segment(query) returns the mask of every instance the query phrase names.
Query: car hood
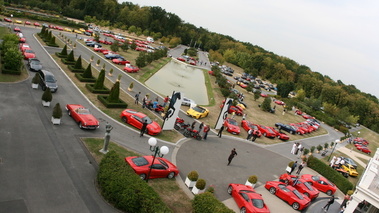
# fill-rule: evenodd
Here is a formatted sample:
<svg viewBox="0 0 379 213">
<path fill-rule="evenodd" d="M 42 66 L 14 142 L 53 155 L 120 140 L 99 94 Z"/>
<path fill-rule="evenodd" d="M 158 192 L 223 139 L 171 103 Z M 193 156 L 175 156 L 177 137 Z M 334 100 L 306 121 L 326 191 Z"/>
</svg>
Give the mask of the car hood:
<svg viewBox="0 0 379 213">
<path fill-rule="evenodd" d="M 97 119 L 91 114 L 82 115 L 84 114 L 80 115 L 81 118 L 86 125 L 98 125 L 99 123 Z"/>
<path fill-rule="evenodd" d="M 147 129 L 151 132 L 157 133 L 161 132 L 161 128 L 159 124 L 155 122 L 151 122 L 153 123 L 147 125 Z"/>
<path fill-rule="evenodd" d="M 41 70 L 42 69 L 42 65 L 36 65 L 32 64 L 30 67 L 35 70 Z"/>
<path fill-rule="evenodd" d="M 50 82 L 46 82 L 47 87 L 52 88 L 58 88 L 58 85 L 55 83 Z"/>
</svg>

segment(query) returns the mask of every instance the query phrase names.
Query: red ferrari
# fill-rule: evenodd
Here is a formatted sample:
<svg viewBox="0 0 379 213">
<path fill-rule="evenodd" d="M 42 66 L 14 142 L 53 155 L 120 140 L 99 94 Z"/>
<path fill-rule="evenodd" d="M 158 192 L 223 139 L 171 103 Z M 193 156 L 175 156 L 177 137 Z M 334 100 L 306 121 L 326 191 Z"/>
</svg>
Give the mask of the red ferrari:
<svg viewBox="0 0 379 213">
<path fill-rule="evenodd" d="M 36 58 L 36 56 L 33 50 L 29 49 L 27 49 L 23 52 L 24 58 L 25 59 L 27 60 L 31 58 Z"/>
<path fill-rule="evenodd" d="M 185 62 L 187 60 L 182 57 L 181 57 L 176 58 L 180 61 L 181 61 Z"/>
<path fill-rule="evenodd" d="M 156 135 L 160 133 L 161 132 L 161 128 L 159 124 L 156 122 L 151 120 L 148 116 L 133 109 L 126 109 L 121 112 L 120 117 L 124 122 L 129 124 L 139 129 L 141 129 L 144 121 L 147 121 L 148 125 L 147 126 L 147 134 L 152 135 Z"/>
<path fill-rule="evenodd" d="M 371 150 L 365 146 L 359 145 L 360 144 L 355 144 L 355 145 L 358 150 L 370 155 L 371 154 Z"/>
<path fill-rule="evenodd" d="M 264 136 L 270 138 L 274 138 L 278 135 L 270 128 L 265 126 L 259 125 L 257 125 L 259 130 L 262 134 Z"/>
<path fill-rule="evenodd" d="M 282 132 L 277 131 L 275 128 L 267 126 L 267 128 L 269 128 L 274 132 L 275 132 L 277 138 L 281 140 L 286 141 L 290 139 L 290 137 L 286 134 Z"/>
<path fill-rule="evenodd" d="M 301 176 L 302 177 L 300 178 L 309 183 L 313 186 L 320 191 L 325 193 L 330 196 L 335 193 L 335 192 L 337 188 L 334 184 L 325 178 L 321 176 L 316 176 L 308 174 L 305 174 Z"/>
<path fill-rule="evenodd" d="M 94 47 L 93 51 L 94 49 L 94 51 L 104 53 L 102 52 L 107 51 L 107 49 L 100 47 Z"/>
<path fill-rule="evenodd" d="M 78 123 L 80 128 L 83 129 L 95 129 L 99 128 L 99 121 L 90 113 L 89 109 L 88 109 L 81 105 L 75 104 L 67 104 L 66 107 L 67 112 L 68 110 L 68 115 L 72 117 L 75 121 L 77 123 Z"/>
<path fill-rule="evenodd" d="M 112 62 L 116 64 L 123 65 L 130 64 L 130 61 L 129 61 L 124 58 L 114 58 L 116 59 L 112 59 Z"/>
<path fill-rule="evenodd" d="M 285 102 L 278 100 L 276 100 L 273 102 L 279 105 L 285 105 Z"/>
<path fill-rule="evenodd" d="M 230 118 L 226 118 L 224 122 L 224 125 L 226 129 L 229 133 L 237 135 L 240 134 L 240 129 L 236 120 Z"/>
<path fill-rule="evenodd" d="M 40 25 L 37 21 L 36 23 L 35 21 L 34 26 L 39 27 Z"/>
<path fill-rule="evenodd" d="M 25 21 L 25 25 L 31 25 L 31 22 L 29 21 Z"/>
<path fill-rule="evenodd" d="M 135 66 L 129 64 L 125 64 L 125 68 L 124 66 L 123 70 L 129 73 L 134 73 L 139 71 L 139 68 Z"/>
<path fill-rule="evenodd" d="M 20 43 L 20 48 L 21 52 L 23 52 L 27 49 L 31 49 L 29 45 L 25 43 L 21 44 Z"/>
<path fill-rule="evenodd" d="M 150 169 L 151 167 L 151 172 L 149 178 L 149 179 L 158 178 L 170 178 L 170 179 L 178 175 L 179 171 L 176 166 L 166 159 L 160 157 L 156 157 L 154 161 L 154 164 L 152 166 L 153 156 L 144 156 L 140 157 L 134 156 L 132 157 L 127 157 L 126 156 L 125 161 L 130 165 L 137 175 L 139 175 L 141 179 L 145 180 L 146 179 Z"/>
<path fill-rule="evenodd" d="M 14 30 L 14 32 L 21 32 L 21 29 L 19 27 L 15 27 Z"/>
<path fill-rule="evenodd" d="M 241 116 L 243 115 L 243 109 L 241 107 L 237 106 L 230 106 L 228 112 L 229 114 L 230 112 L 230 114 L 234 112 L 236 115 Z"/>
<path fill-rule="evenodd" d="M 236 203 L 239 208 L 241 213 L 257 213 L 255 212 L 264 213 L 270 213 L 269 209 L 264 202 L 262 196 L 258 193 L 250 186 L 245 185 L 241 184 L 237 184 L 231 183 L 228 188 L 227 191 L 234 199 Z"/>
<path fill-rule="evenodd" d="M 319 193 L 319 191 L 307 182 L 304 180 L 295 175 L 290 175 L 286 173 L 284 173 L 279 177 L 279 181 L 292 186 L 302 193 L 306 196 L 313 200 L 318 197 Z"/>
<path fill-rule="evenodd" d="M 253 129 L 253 130 L 255 133 L 257 137 L 261 137 L 262 135 L 258 128 L 258 125 L 252 123 L 246 120 L 242 120 L 241 122 L 241 126 L 247 131 L 249 131 L 249 129 Z"/>
<path fill-rule="evenodd" d="M 290 205 L 291 205 L 293 209 L 298 210 L 302 210 L 308 206 L 309 204 L 310 206 L 311 200 L 306 196 L 305 196 L 293 187 L 278 181 L 267 181 L 265 185 L 265 188 L 272 194 L 274 194 L 281 199 L 285 201 Z"/>
</svg>

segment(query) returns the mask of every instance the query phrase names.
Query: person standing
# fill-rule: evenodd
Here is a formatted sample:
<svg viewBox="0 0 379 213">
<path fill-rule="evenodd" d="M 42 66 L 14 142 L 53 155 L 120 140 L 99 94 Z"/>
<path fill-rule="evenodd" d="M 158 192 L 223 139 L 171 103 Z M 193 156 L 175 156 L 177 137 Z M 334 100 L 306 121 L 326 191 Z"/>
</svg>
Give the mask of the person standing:
<svg viewBox="0 0 379 213">
<path fill-rule="evenodd" d="M 163 108 L 165 108 L 169 100 L 169 96 L 166 96 L 164 99 L 163 104 Z"/>
<path fill-rule="evenodd" d="M 138 106 L 139 101 L 139 97 L 141 93 L 142 92 L 140 92 L 136 94 L 135 97 L 135 104 L 137 104 Z"/>
<path fill-rule="evenodd" d="M 297 149 L 299 153 L 300 157 L 301 156 L 303 148 L 301 144 L 302 143 L 298 143 Z"/>
<path fill-rule="evenodd" d="M 209 125 L 205 125 L 204 129 L 203 130 L 204 134 L 203 139 L 206 140 L 207 138 L 208 133 L 210 130 L 210 129 Z"/>
<path fill-rule="evenodd" d="M 142 108 L 148 107 L 147 106 L 147 99 L 148 99 L 146 95 L 145 95 L 142 101 Z"/>
<path fill-rule="evenodd" d="M 230 165 L 230 164 L 232 160 L 237 154 L 236 150 L 234 147 L 231 151 L 231 153 L 228 158 L 228 164 L 226 165 Z"/>
<path fill-rule="evenodd" d="M 300 175 L 301 170 L 305 167 L 305 161 L 301 161 L 303 162 L 300 164 L 296 173 L 298 175 Z"/>
<path fill-rule="evenodd" d="M 250 129 L 249 128 L 248 133 L 246 140 L 250 140 L 250 139 L 252 136 L 253 131 L 254 130 Z"/>
<path fill-rule="evenodd" d="M 295 143 L 294 142 L 292 149 L 291 150 L 291 154 L 295 154 L 296 148 L 297 148 L 297 144 Z"/>
<path fill-rule="evenodd" d="M 337 157 L 337 158 L 334 164 L 334 168 L 337 167 L 339 167 L 339 165 L 341 161 L 341 157 Z"/>
<path fill-rule="evenodd" d="M 333 194 L 325 206 L 321 208 L 325 211 L 323 212 L 327 212 L 330 206 L 330 205 L 334 203 L 334 198 L 335 200 L 334 196 Z"/>
<path fill-rule="evenodd" d="M 196 121 L 193 121 L 192 125 L 191 123 L 191 129 L 194 130 L 196 123 Z"/>
<path fill-rule="evenodd" d="M 333 156 L 332 160 L 330 161 L 330 165 L 333 169 L 334 165 L 335 161 L 336 163 L 336 156 Z"/>
<path fill-rule="evenodd" d="M 291 171 L 288 173 L 291 175 L 293 171 L 294 171 L 297 166 L 297 161 L 295 161 L 291 167 Z"/>
<path fill-rule="evenodd" d="M 221 127 L 218 132 L 217 137 L 218 135 L 220 139 L 221 138 L 223 130 L 224 130 L 224 126 L 221 126 Z"/>
<path fill-rule="evenodd" d="M 204 125 L 204 122 L 201 122 L 200 126 L 199 124 L 199 134 L 202 130 Z"/>
<path fill-rule="evenodd" d="M 344 199 L 341 205 L 340 204 L 341 211 L 343 208 L 347 208 L 346 207 L 347 202 L 350 200 L 350 195 L 348 194 L 347 193 L 344 197 Z"/>
<path fill-rule="evenodd" d="M 144 120 L 144 122 L 141 129 L 140 133 L 140 137 L 142 137 L 146 131 L 147 127 L 147 120 Z"/>
<path fill-rule="evenodd" d="M 299 151 L 299 147 L 298 149 L 299 143 L 296 143 L 295 151 L 294 155 L 297 155 Z"/>
</svg>

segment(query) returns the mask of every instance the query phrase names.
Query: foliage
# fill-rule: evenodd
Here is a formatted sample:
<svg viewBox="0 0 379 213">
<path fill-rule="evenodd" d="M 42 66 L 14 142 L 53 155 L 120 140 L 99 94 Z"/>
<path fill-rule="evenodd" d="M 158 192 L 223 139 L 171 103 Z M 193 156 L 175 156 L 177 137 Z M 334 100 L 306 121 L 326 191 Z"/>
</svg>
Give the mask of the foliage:
<svg viewBox="0 0 379 213">
<path fill-rule="evenodd" d="M 317 148 L 318 151 L 320 151 L 324 148 L 320 145 L 318 145 Z"/>
<path fill-rule="evenodd" d="M 306 155 L 311 151 L 309 149 L 305 148 L 303 152 L 304 155 Z"/>
<path fill-rule="evenodd" d="M 118 52 L 119 50 L 119 46 L 120 48 L 119 43 L 120 42 L 116 41 L 112 43 L 110 47 L 111 50 L 115 52 Z"/>
<path fill-rule="evenodd" d="M 114 85 L 111 89 L 111 91 L 107 99 L 108 102 L 112 103 L 112 102 L 116 103 L 119 102 L 119 95 L 120 91 L 119 90 L 120 86 L 120 82 L 118 81 L 116 81 Z"/>
<path fill-rule="evenodd" d="M 47 87 L 42 96 L 42 100 L 46 102 L 51 102 L 53 97 L 52 98 L 52 94 L 51 91 L 49 87 Z"/>
<path fill-rule="evenodd" d="M 136 64 L 138 67 L 142 67 L 141 68 L 146 66 L 147 65 L 146 58 L 146 53 L 144 52 L 140 52 L 138 57 L 136 59 Z"/>
<path fill-rule="evenodd" d="M 265 111 L 270 112 L 272 108 L 271 105 L 271 99 L 270 97 L 266 97 L 262 103 L 261 108 L 264 112 Z"/>
<path fill-rule="evenodd" d="M 74 50 L 71 50 L 71 51 L 67 57 L 67 59 L 66 60 L 70 62 L 75 62 L 74 54 Z"/>
<path fill-rule="evenodd" d="M 134 85 L 134 82 L 131 82 L 129 86 L 129 89 L 133 89 Z"/>
<path fill-rule="evenodd" d="M 67 54 L 67 45 L 65 45 L 62 50 L 60 54 L 60 55 L 65 56 L 67 56 L 68 52 Z"/>
<path fill-rule="evenodd" d="M 313 151 L 317 148 L 314 146 L 313 146 L 310 148 L 310 152 L 313 153 L 315 152 Z"/>
<path fill-rule="evenodd" d="M 206 183 L 206 181 L 205 180 L 200 178 L 201 179 L 198 179 L 195 185 L 197 189 L 201 190 L 205 189 Z"/>
<path fill-rule="evenodd" d="M 213 194 L 215 192 L 215 188 L 212 186 L 211 186 L 207 188 L 206 192 L 209 192 Z"/>
<path fill-rule="evenodd" d="M 329 146 L 329 144 L 327 143 L 326 144 L 325 142 L 324 147 L 326 150 Z"/>
<path fill-rule="evenodd" d="M 38 73 L 35 73 L 34 77 L 32 79 L 32 83 L 35 84 L 39 84 L 40 82 L 40 78 Z"/>
<path fill-rule="evenodd" d="M 212 194 L 214 193 L 206 192 L 201 194 L 195 195 L 195 196 L 192 202 L 193 210 L 194 213 L 215 213 L 213 212 L 222 213 L 231 213 L 235 212 L 227 207 Z"/>
<path fill-rule="evenodd" d="M 193 181 L 197 181 L 199 176 L 198 172 L 196 171 L 191 171 L 187 176 L 189 180 Z"/>
<path fill-rule="evenodd" d="M 8 48 L 6 51 L 2 60 L 4 60 L 4 69 L 19 71 L 23 65 L 22 61 L 23 57 L 20 51 L 15 47 L 11 48 Z"/>
<path fill-rule="evenodd" d="M 99 65 L 100 63 L 100 59 L 98 59 L 96 64 Z"/>
<path fill-rule="evenodd" d="M 53 109 L 52 117 L 55 118 L 61 118 L 62 116 L 62 111 L 61 107 L 59 103 L 56 103 L 56 104 Z"/>
<path fill-rule="evenodd" d="M 288 163 L 288 166 L 291 167 L 293 166 L 294 162 L 295 161 L 292 161 Z"/>
<path fill-rule="evenodd" d="M 172 212 L 163 202 L 158 195 L 147 183 L 140 179 L 138 175 L 136 175 L 132 168 L 119 157 L 115 151 L 111 151 L 104 156 L 100 163 L 97 178 L 97 183 L 101 189 L 101 193 L 106 200 L 114 205 L 116 208 L 126 212 L 139 212 L 143 213 L 154 212 Z"/>
<path fill-rule="evenodd" d="M 254 92 L 254 101 L 255 101 L 260 97 L 261 91 L 262 90 L 257 90 L 255 91 Z"/>
<path fill-rule="evenodd" d="M 318 159 L 316 157 L 310 156 L 308 159 L 307 164 L 308 166 L 326 178 L 337 186 L 343 193 L 347 193 L 348 191 L 353 189 L 353 184 L 347 179 L 340 174 L 335 170 Z"/>
<path fill-rule="evenodd" d="M 103 68 L 100 72 L 98 77 L 95 83 L 93 88 L 98 90 L 103 89 L 104 85 L 105 75 L 105 71 Z"/>
<path fill-rule="evenodd" d="M 249 176 L 248 181 L 249 182 L 253 184 L 257 183 L 258 179 L 256 175 L 251 175 L 253 176 Z"/>
<path fill-rule="evenodd" d="M 85 78 L 92 78 L 93 77 L 92 74 L 91 68 L 91 64 L 88 64 L 88 65 L 85 71 L 83 72 L 82 77 Z"/>
<path fill-rule="evenodd" d="M 74 66 L 75 69 L 83 69 L 82 64 L 81 54 L 76 61 L 75 65 Z"/>
</svg>

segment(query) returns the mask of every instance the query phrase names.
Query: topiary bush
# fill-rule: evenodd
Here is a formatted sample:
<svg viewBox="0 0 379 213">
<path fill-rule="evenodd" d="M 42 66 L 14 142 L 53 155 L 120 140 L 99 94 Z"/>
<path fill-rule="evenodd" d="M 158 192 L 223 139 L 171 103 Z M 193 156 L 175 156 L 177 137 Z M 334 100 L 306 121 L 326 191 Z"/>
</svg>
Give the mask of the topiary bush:
<svg viewBox="0 0 379 213">
<path fill-rule="evenodd" d="M 320 145 L 318 145 L 317 148 L 318 152 L 319 152 L 324 148 Z"/>
<path fill-rule="evenodd" d="M 222 202 L 217 199 L 213 194 L 209 192 L 206 192 L 201 194 L 195 195 L 195 196 L 192 202 L 193 212 L 194 213 L 216 213 L 214 212 L 221 213 L 234 213 L 234 211 L 225 206 Z"/>
<path fill-rule="evenodd" d="M 305 148 L 303 152 L 304 155 L 307 155 L 309 153 L 309 149 Z"/>
<path fill-rule="evenodd" d="M 195 186 L 196 186 L 197 189 L 201 190 L 205 189 L 206 183 L 207 182 L 203 179 L 198 179 Z"/>
<path fill-rule="evenodd" d="M 248 181 L 249 182 L 253 184 L 256 184 L 258 180 L 257 176 L 253 175 L 251 176 L 249 176 Z"/>
<path fill-rule="evenodd" d="M 59 103 L 56 103 L 56 104 L 53 109 L 52 117 L 54 118 L 58 118 L 58 119 L 62 117 L 62 111 L 61 107 Z"/>
<path fill-rule="evenodd" d="M 52 100 L 52 95 L 51 91 L 49 87 L 47 87 L 42 96 L 42 100 L 46 102 L 51 102 Z"/>
<path fill-rule="evenodd" d="M 313 151 L 317 148 L 314 146 L 313 146 L 310 148 L 310 152 L 313 153 L 315 152 Z"/>
<path fill-rule="evenodd" d="M 187 176 L 189 180 L 193 181 L 197 181 L 199 176 L 198 172 L 196 171 L 191 171 Z"/>
</svg>

